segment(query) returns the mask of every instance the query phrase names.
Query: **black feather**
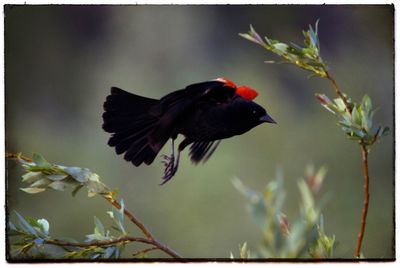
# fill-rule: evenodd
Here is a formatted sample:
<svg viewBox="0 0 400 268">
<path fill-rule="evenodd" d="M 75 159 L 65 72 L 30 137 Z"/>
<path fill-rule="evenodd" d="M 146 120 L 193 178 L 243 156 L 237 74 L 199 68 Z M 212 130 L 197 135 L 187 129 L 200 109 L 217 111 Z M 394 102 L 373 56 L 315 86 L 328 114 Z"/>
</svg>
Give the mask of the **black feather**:
<svg viewBox="0 0 400 268">
<path fill-rule="evenodd" d="M 106 99 L 104 104 L 103 123 L 103 129 L 108 132 L 113 133 L 108 143 L 111 147 L 115 147 L 116 154 L 121 154 L 126 152 L 124 158 L 137 166 L 144 162 L 151 163 L 157 155 L 158 151 L 153 149 L 154 147 L 149 141 L 149 136 L 155 129 L 158 123 L 159 119 L 154 111 L 158 110 L 159 101 L 157 100 L 136 95 L 115 87 L 113 87 L 110 94 Z"/>
<path fill-rule="evenodd" d="M 190 148 L 190 152 L 189 154 L 192 162 L 196 164 L 197 164 L 202 161 L 205 163 L 214 152 L 218 145 L 219 145 L 220 141 L 219 140 L 217 141 L 202 141 L 193 143 L 191 147 Z"/>
</svg>

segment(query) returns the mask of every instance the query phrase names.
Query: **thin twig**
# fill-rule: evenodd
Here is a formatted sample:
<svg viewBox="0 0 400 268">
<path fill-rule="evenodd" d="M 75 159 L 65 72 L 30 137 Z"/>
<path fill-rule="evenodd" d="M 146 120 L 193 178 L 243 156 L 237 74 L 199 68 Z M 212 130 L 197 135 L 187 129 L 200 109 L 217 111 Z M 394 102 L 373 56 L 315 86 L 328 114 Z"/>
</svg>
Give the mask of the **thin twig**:
<svg viewBox="0 0 400 268">
<path fill-rule="evenodd" d="M 149 230 L 134 216 L 131 212 L 126 209 L 125 208 L 123 212 L 127 218 L 138 227 L 149 240 L 153 240 L 153 236 Z M 121 204 L 120 204 L 114 199 L 107 195 L 103 195 L 101 196 L 115 207 L 115 208 L 120 209 L 121 209 Z"/>
<path fill-rule="evenodd" d="M 369 203 L 369 182 L 368 161 L 368 150 L 366 146 L 367 145 L 361 145 L 362 149 L 363 168 L 364 180 L 364 201 L 362 213 L 361 218 L 361 224 L 360 229 L 358 235 L 357 243 L 355 251 L 355 257 L 359 258 L 360 257 L 360 253 L 362 242 L 364 236 L 367 216 Z"/>
<path fill-rule="evenodd" d="M 127 236 L 116 240 L 104 241 L 98 241 L 95 243 L 72 243 L 60 241 L 53 240 L 49 240 L 46 242 L 56 244 L 62 246 L 76 246 L 78 247 L 101 246 L 123 242 L 135 241 L 144 243 L 151 244 L 172 257 L 177 258 L 182 258 L 177 252 L 170 248 L 166 245 L 157 240 L 147 228 L 135 217 L 133 213 L 126 209 L 124 209 L 123 213 L 131 222 L 139 228 L 146 237 L 147 238 L 143 238 L 131 237 Z M 32 162 L 31 158 L 23 156 L 19 154 L 11 153 L 6 153 L 5 156 L 10 159 L 16 160 L 21 159 L 28 162 Z M 101 195 L 104 199 L 113 205 L 116 209 L 121 209 L 121 204 L 114 199 L 109 195 L 103 194 L 105 195 Z"/>
<path fill-rule="evenodd" d="M 124 209 L 124 215 L 133 223 L 139 228 L 152 244 L 158 247 L 158 248 L 174 258 L 182 258 L 179 254 L 170 248 L 166 245 L 158 241 L 151 233 L 131 212 L 126 209 Z M 105 199 L 118 209 L 120 209 L 121 205 L 114 199 L 107 195 L 102 195 Z"/>
<path fill-rule="evenodd" d="M 350 104 L 348 102 L 346 98 L 339 88 L 334 78 L 330 75 L 328 71 L 324 71 L 326 72 L 326 78 L 331 82 L 336 94 L 341 98 L 344 103 L 346 107 L 346 108 L 351 115 L 352 112 L 352 108 Z"/>
<path fill-rule="evenodd" d="M 153 244 L 153 242 L 147 239 L 139 237 L 138 237 L 125 236 L 120 238 L 112 240 L 93 241 L 91 242 L 72 242 L 57 240 L 45 240 L 44 243 L 49 244 L 55 245 L 63 247 L 77 247 L 86 248 L 94 246 L 97 247 L 101 247 L 108 246 L 120 243 L 133 242 L 139 242 L 147 244 Z"/>
<path fill-rule="evenodd" d="M 138 256 L 138 255 L 147 253 L 154 250 L 158 250 L 160 248 L 156 247 L 149 247 L 151 248 L 147 248 L 134 253 L 131 255 L 134 257 Z"/>
<path fill-rule="evenodd" d="M 364 236 L 369 203 L 369 178 L 368 155 L 368 149 L 366 145 L 362 143 L 360 143 L 362 154 L 363 167 L 364 183 L 363 187 L 364 191 L 364 202 L 361 217 L 360 225 L 360 229 L 358 234 L 357 243 L 355 251 L 355 257 L 360 258 L 360 253 L 362 242 Z M 350 114 L 352 113 L 352 109 L 346 98 L 339 88 L 334 78 L 330 75 L 328 71 L 326 71 L 326 78 L 331 82 L 334 89 L 336 93 L 343 101 L 347 109 Z M 378 135 L 375 135 L 371 145 L 376 141 Z"/>
<path fill-rule="evenodd" d="M 30 158 L 19 154 L 11 153 L 6 152 L 5 155 L 6 158 L 16 160 L 21 159 L 28 162 L 32 162 L 32 159 Z"/>
</svg>

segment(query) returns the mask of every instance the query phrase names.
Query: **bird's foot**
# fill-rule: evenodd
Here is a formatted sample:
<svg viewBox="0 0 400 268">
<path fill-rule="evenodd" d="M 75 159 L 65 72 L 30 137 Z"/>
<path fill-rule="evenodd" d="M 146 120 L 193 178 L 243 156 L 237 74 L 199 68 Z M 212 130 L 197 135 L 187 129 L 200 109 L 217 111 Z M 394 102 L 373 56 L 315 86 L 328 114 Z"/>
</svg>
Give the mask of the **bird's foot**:
<svg viewBox="0 0 400 268">
<path fill-rule="evenodd" d="M 163 182 L 159 185 L 162 185 L 169 181 L 175 174 L 178 168 L 178 166 L 179 165 L 175 164 L 175 159 L 174 155 L 169 156 L 165 155 L 162 155 L 163 160 L 161 161 L 164 165 L 165 167 L 164 174 L 162 178 Z"/>
</svg>

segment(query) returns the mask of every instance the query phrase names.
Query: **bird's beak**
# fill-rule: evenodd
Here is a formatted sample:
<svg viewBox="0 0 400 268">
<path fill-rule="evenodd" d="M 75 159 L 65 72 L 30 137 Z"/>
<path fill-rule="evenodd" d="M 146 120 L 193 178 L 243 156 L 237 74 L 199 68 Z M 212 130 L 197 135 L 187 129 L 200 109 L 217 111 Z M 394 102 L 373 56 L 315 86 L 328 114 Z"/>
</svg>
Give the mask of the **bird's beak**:
<svg viewBox="0 0 400 268">
<path fill-rule="evenodd" d="M 263 116 L 259 119 L 261 123 L 265 123 L 264 122 L 268 123 L 272 123 L 276 124 L 276 121 L 275 121 L 267 114 Z"/>
</svg>

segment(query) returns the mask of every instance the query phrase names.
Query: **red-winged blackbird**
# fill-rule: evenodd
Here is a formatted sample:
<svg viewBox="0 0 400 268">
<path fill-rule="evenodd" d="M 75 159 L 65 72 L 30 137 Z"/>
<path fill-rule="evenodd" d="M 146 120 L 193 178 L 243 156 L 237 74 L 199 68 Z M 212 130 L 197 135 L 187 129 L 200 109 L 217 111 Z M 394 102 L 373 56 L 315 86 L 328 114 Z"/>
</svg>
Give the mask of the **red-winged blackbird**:
<svg viewBox="0 0 400 268">
<path fill-rule="evenodd" d="M 213 153 L 222 139 L 245 133 L 254 127 L 264 122 L 271 123 L 276 123 L 261 106 L 252 101 L 258 95 L 256 91 L 246 86 L 237 86 L 230 80 L 223 78 L 219 78 L 214 80 L 193 84 L 183 89 L 172 92 L 158 100 L 136 95 L 115 87 L 111 87 L 111 93 L 107 98 L 104 104 L 103 122 L 103 129 L 107 132 L 113 133 L 108 142 L 110 146 L 115 148 L 117 154 L 125 153 L 124 159 L 137 166 L 143 163 L 150 165 L 166 142 L 172 138 L 172 151 L 171 156 L 163 155 L 165 167 L 162 185 L 173 177 L 178 168 L 180 153 L 185 147 L 191 144 L 190 151 L 190 157 L 193 163 L 205 162 Z M 174 152 L 174 141 L 180 133 L 186 138 L 179 144 L 176 159 Z"/>
</svg>

